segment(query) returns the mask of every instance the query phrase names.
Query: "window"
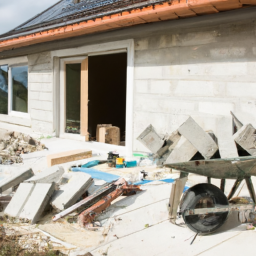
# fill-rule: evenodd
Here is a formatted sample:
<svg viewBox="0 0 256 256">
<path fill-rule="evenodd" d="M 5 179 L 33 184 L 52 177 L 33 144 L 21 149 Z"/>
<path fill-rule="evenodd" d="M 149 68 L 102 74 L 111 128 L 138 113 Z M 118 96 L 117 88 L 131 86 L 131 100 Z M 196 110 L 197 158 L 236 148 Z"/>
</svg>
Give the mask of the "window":
<svg viewBox="0 0 256 256">
<path fill-rule="evenodd" d="M 11 110 L 19 112 L 28 113 L 28 67 L 26 66 L 21 66 L 17 67 L 12 67 L 11 70 L 11 94 L 12 92 L 11 100 L 12 98 Z"/>
<path fill-rule="evenodd" d="M 0 114 L 8 114 L 8 66 L 6 65 L 2 65 L 4 66 L 0 66 Z"/>
</svg>

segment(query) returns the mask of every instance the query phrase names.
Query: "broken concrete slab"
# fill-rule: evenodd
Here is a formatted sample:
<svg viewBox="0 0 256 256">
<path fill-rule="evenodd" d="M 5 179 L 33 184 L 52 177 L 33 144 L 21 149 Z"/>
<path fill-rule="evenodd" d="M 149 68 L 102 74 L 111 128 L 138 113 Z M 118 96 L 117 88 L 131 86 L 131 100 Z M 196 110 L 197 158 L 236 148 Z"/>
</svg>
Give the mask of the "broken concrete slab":
<svg viewBox="0 0 256 256">
<path fill-rule="evenodd" d="M 183 136 L 181 136 L 181 137 L 175 148 L 174 148 L 169 156 L 166 161 L 165 164 L 174 163 L 185 162 L 190 161 L 197 152 L 198 150 Z"/>
<path fill-rule="evenodd" d="M 188 139 L 191 143 L 202 155 L 205 159 L 209 159 L 215 154 L 218 149 L 217 145 L 210 135 L 203 130 L 193 119 L 193 118 L 189 117 L 186 122 L 183 123 L 178 129 L 179 133 L 181 134 Z"/>
<path fill-rule="evenodd" d="M 93 180 L 90 175 L 83 173 L 73 173 L 71 180 L 66 184 L 60 187 L 60 190 L 56 191 L 51 201 L 51 205 L 58 211 L 62 211 L 75 204 L 83 194 L 85 194 L 86 190 L 90 187 L 93 181 Z"/>
<path fill-rule="evenodd" d="M 35 224 L 41 216 L 46 207 L 49 203 L 50 199 L 54 192 L 55 187 L 55 183 L 45 184 L 41 183 L 33 185 L 34 185 L 34 188 L 26 203 L 19 216 L 20 219 L 24 222 L 28 222 L 32 224 Z M 25 184 L 29 184 L 31 183 L 27 183 Z"/>
<path fill-rule="evenodd" d="M 0 193 L 1 193 L 7 190 L 12 187 L 14 187 L 18 185 L 24 181 L 34 176 L 32 169 L 25 168 L 24 167 L 22 171 L 18 170 L 16 171 L 19 172 L 13 175 L 9 178 L 5 179 L 0 182 Z"/>
<path fill-rule="evenodd" d="M 50 183 L 55 182 L 57 183 L 61 178 L 64 173 L 65 172 L 63 167 L 59 166 L 54 166 L 47 169 L 38 175 L 35 176 L 25 181 L 25 183 Z"/>
<path fill-rule="evenodd" d="M 243 127 L 243 126 L 242 122 L 238 119 L 232 111 L 230 111 L 231 114 L 233 118 L 235 126 L 236 126 L 237 131 Z"/>
<path fill-rule="evenodd" d="M 224 116 L 217 119 L 217 133 L 219 150 L 221 158 L 234 158 L 239 156 L 238 153 L 237 149 L 233 136 L 233 122 L 232 117 L 226 116 Z"/>
<path fill-rule="evenodd" d="M 25 183 L 21 183 L 19 187 L 16 192 L 11 201 L 5 210 L 4 213 L 10 217 L 17 218 L 18 218 L 27 201 L 31 194 L 33 190 L 35 185 L 33 184 Z"/>
<path fill-rule="evenodd" d="M 50 155 L 47 156 L 47 163 L 48 167 L 74 161 L 82 160 L 84 159 L 91 158 L 92 156 L 92 151 L 90 150 L 78 149 L 80 150 L 75 150 L 64 152 L 59 153 Z"/>
<path fill-rule="evenodd" d="M 160 158 L 161 157 L 167 154 L 166 159 L 168 156 L 173 150 L 175 148 L 181 137 L 181 136 L 178 131 L 174 131 L 169 137 L 166 141 L 165 143 L 166 145 L 162 147 L 162 148 L 158 150 L 156 156 Z"/>
<path fill-rule="evenodd" d="M 161 147 L 162 149 L 162 145 L 163 147 L 164 142 L 160 136 L 157 133 L 152 125 L 150 125 L 145 129 L 146 130 L 142 132 L 137 139 L 139 141 L 153 153 L 156 154 Z"/>
<path fill-rule="evenodd" d="M 254 127 L 250 124 L 246 125 L 245 125 L 233 135 L 233 138 L 238 145 L 239 145 L 249 153 L 250 155 L 255 156 L 256 154 L 256 144 L 255 139 L 256 131 Z"/>
</svg>

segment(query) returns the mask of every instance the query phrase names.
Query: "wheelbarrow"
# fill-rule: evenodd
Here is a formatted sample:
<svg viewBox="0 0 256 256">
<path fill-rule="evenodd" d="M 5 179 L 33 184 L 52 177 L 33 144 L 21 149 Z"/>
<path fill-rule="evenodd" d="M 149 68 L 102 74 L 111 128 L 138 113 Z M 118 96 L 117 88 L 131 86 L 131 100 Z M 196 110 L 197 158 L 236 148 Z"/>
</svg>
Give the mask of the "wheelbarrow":
<svg viewBox="0 0 256 256">
<path fill-rule="evenodd" d="M 256 197 L 254 187 L 250 176 L 256 176 L 256 157 L 251 156 L 247 157 L 242 157 L 226 159 L 202 160 L 181 163 L 167 164 L 164 166 L 181 171 L 179 180 L 178 178 L 172 188 L 170 200 L 170 217 L 172 221 L 176 223 L 176 219 L 178 216 L 182 216 L 186 224 L 190 229 L 198 234 L 208 234 L 214 232 L 224 224 L 228 217 L 230 212 L 235 211 L 239 212 L 240 219 L 247 220 L 255 219 L 255 211 Z M 243 180 L 245 180 L 251 197 L 251 199 L 245 201 L 241 204 L 231 203 L 230 199 L 234 196 L 239 186 Z M 205 176 L 208 178 L 208 183 L 197 184 L 186 191 L 181 198 L 189 173 Z M 228 196 L 224 194 L 226 179 L 234 179 L 235 182 Z M 220 179 L 220 188 L 210 183 L 212 178 Z M 179 213 L 177 211 L 179 205 Z"/>
</svg>

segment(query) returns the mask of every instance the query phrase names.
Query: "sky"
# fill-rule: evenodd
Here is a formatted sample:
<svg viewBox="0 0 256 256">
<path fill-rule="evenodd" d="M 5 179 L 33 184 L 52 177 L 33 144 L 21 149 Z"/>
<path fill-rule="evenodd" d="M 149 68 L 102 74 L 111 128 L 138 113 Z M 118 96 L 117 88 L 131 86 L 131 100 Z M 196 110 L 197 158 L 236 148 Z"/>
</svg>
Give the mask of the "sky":
<svg viewBox="0 0 256 256">
<path fill-rule="evenodd" d="M 0 34 L 2 34 L 9 31 L 30 19 L 31 18 L 40 13 L 52 5 L 59 1 L 60 0 L 5 0 L 0 0 Z"/>
</svg>

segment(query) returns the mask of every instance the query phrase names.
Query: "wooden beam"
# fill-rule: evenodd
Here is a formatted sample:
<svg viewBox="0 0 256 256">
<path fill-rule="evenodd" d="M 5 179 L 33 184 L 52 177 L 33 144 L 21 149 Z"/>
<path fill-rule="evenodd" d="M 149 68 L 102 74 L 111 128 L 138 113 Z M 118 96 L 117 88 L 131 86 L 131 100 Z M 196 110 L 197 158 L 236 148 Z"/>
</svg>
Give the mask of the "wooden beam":
<svg viewBox="0 0 256 256">
<path fill-rule="evenodd" d="M 81 135 L 86 137 L 86 141 L 89 141 L 88 126 L 88 58 L 86 58 L 86 59 L 82 61 L 81 66 L 81 107 L 80 105 L 81 111 Z"/>
</svg>

